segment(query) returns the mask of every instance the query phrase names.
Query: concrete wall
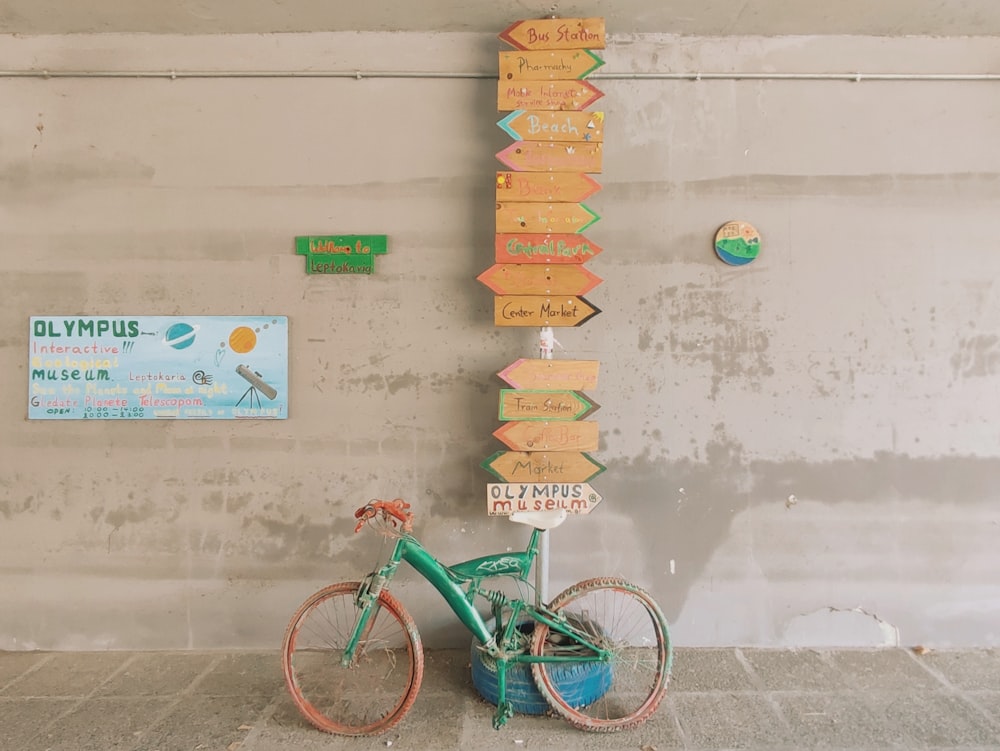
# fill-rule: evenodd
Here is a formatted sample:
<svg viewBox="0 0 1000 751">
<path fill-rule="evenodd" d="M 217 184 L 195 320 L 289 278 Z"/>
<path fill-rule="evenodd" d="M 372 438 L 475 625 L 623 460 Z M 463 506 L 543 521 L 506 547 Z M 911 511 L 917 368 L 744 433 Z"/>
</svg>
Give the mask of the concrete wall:
<svg viewBox="0 0 1000 751">
<path fill-rule="evenodd" d="M 374 561 L 378 540 L 352 534 L 351 511 L 370 497 L 406 496 L 415 506 L 418 533 L 444 560 L 455 561 L 522 543 L 525 529 L 485 516 L 483 459 L 495 451 L 497 370 L 535 351 L 535 331 L 493 328 L 491 293 L 474 280 L 492 261 L 494 153 L 510 142 L 495 125 L 495 83 L 480 79 L 0 79 L 0 412 L 0 649 L 276 647 L 292 609 L 321 583 L 360 576 Z M 649 588 L 664 606 L 678 644 L 999 644 L 1000 619 L 998 479 L 1000 475 L 997 200 L 1000 195 L 1000 101 L 995 83 L 602 80 L 607 133 L 603 190 L 587 203 L 604 218 L 587 235 L 607 249 L 589 267 L 607 281 L 587 296 L 605 311 L 580 330 L 558 331 L 559 356 L 601 360 L 600 410 L 603 505 L 553 532 L 552 590 L 597 573 L 622 574 Z M 271 422 L 26 421 L 28 316 L 282 314 L 290 317 L 291 419 Z M 0 68 L 65 70 L 380 70 L 493 73 L 499 44 L 492 35 L 415 33 L 192 37 L 134 36 L 0 37 Z M 995 65 L 1000 39 L 711 38 L 613 37 L 604 71 L 982 72 Z M 318 233 L 387 233 L 391 248 L 372 277 L 307 276 L 291 238 Z M 465 641 L 424 583 L 406 574 L 395 587 L 432 645 Z M 725 267 L 711 251 L 715 230 L 730 218 L 751 221 L 763 235 L 763 251 L 751 267 Z"/>
</svg>

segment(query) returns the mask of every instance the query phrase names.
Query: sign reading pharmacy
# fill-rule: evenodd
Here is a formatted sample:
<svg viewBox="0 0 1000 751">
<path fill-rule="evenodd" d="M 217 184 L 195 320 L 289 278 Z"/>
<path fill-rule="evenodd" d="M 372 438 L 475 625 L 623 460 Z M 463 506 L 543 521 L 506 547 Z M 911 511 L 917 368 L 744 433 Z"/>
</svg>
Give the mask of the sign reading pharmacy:
<svg viewBox="0 0 1000 751">
<path fill-rule="evenodd" d="M 47 316 L 30 318 L 28 405 L 28 419 L 283 419 L 288 417 L 288 321 L 286 316 L 221 316 L 199 317 L 175 316 Z"/>
<path fill-rule="evenodd" d="M 387 253 L 387 235 L 327 235 L 325 236 L 300 236 L 295 238 L 296 254 L 306 256 L 306 273 L 311 274 L 374 274 L 374 256 Z"/>
</svg>

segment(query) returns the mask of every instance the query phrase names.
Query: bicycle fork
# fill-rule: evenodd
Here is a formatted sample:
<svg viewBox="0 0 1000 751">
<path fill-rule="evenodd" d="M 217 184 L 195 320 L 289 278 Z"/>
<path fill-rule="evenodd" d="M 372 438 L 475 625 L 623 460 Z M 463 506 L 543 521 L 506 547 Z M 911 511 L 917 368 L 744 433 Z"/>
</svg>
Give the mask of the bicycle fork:
<svg viewBox="0 0 1000 751">
<path fill-rule="evenodd" d="M 354 627 L 341 657 L 341 665 L 346 668 L 350 666 L 353 661 L 359 646 L 366 642 L 379 612 L 379 595 L 391 575 L 382 570 L 369 575 L 364 579 L 355 597 L 355 603 L 358 613 Z"/>
</svg>

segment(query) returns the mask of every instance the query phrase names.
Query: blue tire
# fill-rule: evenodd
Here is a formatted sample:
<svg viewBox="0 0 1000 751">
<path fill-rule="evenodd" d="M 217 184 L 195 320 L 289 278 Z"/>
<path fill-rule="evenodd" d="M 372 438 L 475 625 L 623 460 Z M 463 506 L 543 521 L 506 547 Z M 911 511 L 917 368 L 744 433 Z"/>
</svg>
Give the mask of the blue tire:
<svg viewBox="0 0 1000 751">
<path fill-rule="evenodd" d="M 611 686 L 612 676 L 610 663 L 596 663 L 557 664 L 548 669 L 558 687 L 561 695 L 576 706 L 587 706 L 603 696 Z M 550 705 L 536 687 L 529 663 L 518 663 L 509 666 L 506 675 L 507 700 L 511 703 L 515 712 L 530 715 L 543 715 L 550 711 Z M 471 671 L 473 684 L 481 696 L 493 705 L 498 704 L 498 687 L 495 661 L 481 649 L 477 640 L 473 640 L 471 648 Z M 529 620 L 518 624 L 518 629 L 527 634 L 532 634 L 535 622 Z M 491 628 L 494 622 L 490 621 L 486 625 Z"/>
</svg>

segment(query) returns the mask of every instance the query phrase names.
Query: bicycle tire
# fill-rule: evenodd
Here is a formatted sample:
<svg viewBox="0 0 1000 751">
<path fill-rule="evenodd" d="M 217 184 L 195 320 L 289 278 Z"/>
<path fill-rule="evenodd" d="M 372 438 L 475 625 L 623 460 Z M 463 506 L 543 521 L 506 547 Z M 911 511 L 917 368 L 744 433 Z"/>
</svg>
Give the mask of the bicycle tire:
<svg viewBox="0 0 1000 751">
<path fill-rule="evenodd" d="M 550 666 L 550 675 L 563 696 L 579 703 L 590 703 L 600 697 L 610 685 L 611 668 L 609 664 L 597 662 L 565 663 Z M 516 713 L 537 716 L 551 712 L 551 705 L 539 691 L 529 663 L 510 663 L 506 675 L 506 698 Z M 499 690 L 496 661 L 483 651 L 478 640 L 473 639 L 470 650 L 471 674 L 473 685 L 484 699 L 495 706 L 499 703 Z M 534 631 L 535 621 L 529 618 L 517 624 L 517 628 L 530 639 Z M 489 620 L 486 627 L 492 632 L 495 621 Z"/>
<path fill-rule="evenodd" d="M 360 642 L 352 666 L 341 666 L 341 655 L 354 627 L 359 610 L 355 602 L 360 582 L 345 582 L 326 587 L 309 597 L 294 614 L 286 630 L 282 647 L 282 667 L 286 685 L 298 710 L 316 728 L 334 734 L 355 736 L 378 735 L 401 721 L 416 699 L 423 676 L 423 652 L 420 637 L 411 616 L 395 598 L 385 591 L 379 593 L 377 607 Z"/>
<path fill-rule="evenodd" d="M 611 732 L 633 728 L 643 723 L 656 711 L 666 692 L 672 658 L 672 652 L 666 620 L 659 607 L 649 594 L 637 586 L 620 578 L 597 578 L 577 583 L 558 595 L 549 606 L 551 610 L 587 627 L 598 645 L 612 650 L 610 684 L 604 694 L 590 704 L 581 704 L 561 691 L 553 669 L 561 663 L 532 663 L 532 671 L 537 687 L 555 712 L 579 729 L 594 732 Z M 560 634 L 552 633 L 546 624 L 538 622 L 533 636 L 531 650 L 534 656 L 580 654 L 580 645 L 568 643 Z"/>
</svg>

